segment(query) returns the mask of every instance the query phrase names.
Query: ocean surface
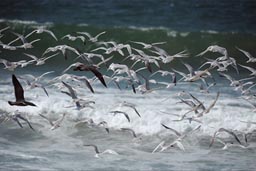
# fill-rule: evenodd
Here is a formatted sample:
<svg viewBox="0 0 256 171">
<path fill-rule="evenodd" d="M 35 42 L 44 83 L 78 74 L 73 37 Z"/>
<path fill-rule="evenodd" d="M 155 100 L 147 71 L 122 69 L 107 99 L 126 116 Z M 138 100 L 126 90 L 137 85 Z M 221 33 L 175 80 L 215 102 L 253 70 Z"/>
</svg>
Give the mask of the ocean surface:
<svg viewBox="0 0 256 171">
<path fill-rule="evenodd" d="M 166 42 L 157 46 L 171 55 L 184 51 L 186 58 L 176 58 L 168 63 L 162 63 L 157 59 L 161 66 L 151 63 L 152 73 L 146 68 L 137 72 L 139 81 L 134 78 L 136 93 L 134 93 L 131 84 L 120 80 L 120 90 L 110 78 L 104 77 L 107 88 L 95 78 L 93 72 L 67 70 L 66 74 L 73 74 L 79 76 L 86 76 L 93 87 L 94 94 L 83 83 L 69 77 L 55 78 L 65 74 L 62 72 L 75 62 L 86 62 L 81 59 L 76 59 L 78 55 L 71 51 L 67 50 L 67 61 L 61 52 L 41 65 L 29 64 L 24 67 L 17 67 L 14 71 L 6 70 L 4 64 L 0 63 L 0 166 L 0 170 L 43 170 L 204 170 L 255 170 L 256 146 L 256 109 L 255 105 L 256 93 L 255 87 L 250 87 L 256 83 L 256 74 L 252 75 L 250 71 L 242 66 L 248 66 L 255 69 L 256 62 L 247 62 L 248 58 L 239 49 L 245 50 L 255 57 L 256 28 L 255 17 L 256 1 L 251 0 L 221 1 L 208 1 L 191 0 L 187 1 L 171 0 L 112 0 L 108 1 L 98 0 L 93 1 L 85 0 L 40 0 L 11 1 L 4 0 L 0 1 L 0 30 L 9 27 L 6 31 L 1 32 L 0 43 L 0 58 L 13 62 L 24 60 L 32 60 L 25 53 L 40 57 L 50 47 L 65 45 L 78 49 L 82 52 L 102 54 L 105 59 L 111 59 L 97 69 L 101 74 L 108 77 L 121 76 L 128 76 L 124 73 L 115 73 L 109 69 L 111 64 L 119 64 L 131 67 L 134 63 L 127 49 L 122 49 L 123 55 L 118 51 L 107 54 L 102 50 L 92 51 L 106 45 L 98 43 L 110 41 L 125 45 L 130 45 L 132 52 L 137 54 L 136 49 L 141 49 L 146 55 L 155 56 L 154 48 L 146 49 L 133 41 L 148 43 Z M 217 45 L 226 49 L 228 56 L 236 61 L 237 69 L 229 65 L 223 73 L 229 75 L 235 80 L 251 77 L 250 79 L 239 83 L 247 83 L 240 89 L 236 86 L 232 86 L 228 79 L 220 75 L 216 68 L 208 70 L 214 79 L 206 78 L 207 85 L 200 80 L 188 82 L 181 80 L 182 76 L 177 73 L 177 84 L 172 83 L 172 77 L 153 73 L 159 70 L 174 72 L 179 71 L 189 74 L 184 64 L 190 64 L 195 71 L 209 68 L 208 64 L 199 69 L 199 67 L 206 62 L 206 58 L 215 59 L 224 55 L 219 53 L 208 52 L 201 56 L 197 56 L 211 45 Z M 5 49 L 3 45 L 7 44 L 18 37 L 15 32 L 25 36 L 30 33 L 38 27 L 43 27 L 53 32 L 56 37 L 57 41 L 49 34 L 45 33 L 39 34 L 35 33 L 25 39 L 29 42 L 37 39 L 41 39 L 33 44 L 33 48 L 12 50 Z M 210 112 L 191 122 L 187 119 L 182 120 L 181 115 L 186 113 L 192 109 L 180 100 L 194 101 L 192 95 L 200 100 L 204 106 L 209 107 L 217 97 L 219 91 L 219 97 Z M 14 73 L 25 91 L 25 99 L 34 103 L 38 107 L 26 106 L 10 106 L 7 101 L 15 101 L 12 79 Z M 163 152 L 157 151 L 152 153 L 157 145 L 164 140 L 166 145 L 171 143 L 177 139 L 177 135 L 172 131 L 165 128 L 162 124 L 176 130 L 182 134 L 189 134 L 180 141 L 184 149 L 176 144 Z M 77 108 L 72 98 L 62 92 L 67 90 L 62 81 L 72 86 L 76 91 L 78 98 L 91 103 L 84 108 Z M 37 82 L 44 86 L 49 96 L 40 88 L 31 89 L 23 78 L 31 78 L 28 74 L 39 76 L 47 71 L 52 71 Z M 62 37 L 68 34 L 78 36 L 77 32 L 87 32 L 94 36 L 100 33 L 106 32 L 99 36 L 97 42 L 91 42 L 85 37 L 85 43 L 79 39 L 72 41 Z M 226 132 L 220 132 L 211 148 L 211 139 L 219 128 L 224 128 L 235 133 L 243 146 L 239 146 L 234 137 Z M 29 121 L 34 130 L 30 129 L 29 125 L 21 120 L 22 128 L 11 117 L 18 113 Z M 54 122 L 66 114 L 59 127 L 53 130 L 48 121 L 38 114 L 45 116 Z M 97 145 L 100 152 L 111 148 L 116 154 L 100 154 L 96 158 L 94 149 L 91 144 Z M 146 78 L 150 80 L 150 90 L 141 90 L 145 83 Z M 136 70 L 146 66 L 140 61 L 130 69 Z M 228 143 L 233 143 L 234 147 L 224 149 L 221 140 Z M 128 114 L 129 120 L 122 114 L 113 115 L 112 111 L 120 111 Z M 109 133 L 99 123 L 103 121 L 107 122 Z M 123 131 L 122 128 L 131 128 L 136 134 L 135 138 L 130 131 Z M 126 102 L 133 104 L 135 109 L 122 105 Z M 12 46 L 22 45 L 22 41 L 18 39 Z M 94 65 L 102 61 L 98 58 L 93 58 Z M 200 89 L 201 84 L 204 88 L 211 85 L 207 91 Z M 185 116 L 197 116 L 193 111 Z M 50 52 L 44 56 L 49 56 L 56 53 Z M 247 142 L 243 136 L 247 134 Z M 171 83 L 169 88 L 165 83 Z M 91 118 L 94 123 L 88 123 Z"/>
</svg>

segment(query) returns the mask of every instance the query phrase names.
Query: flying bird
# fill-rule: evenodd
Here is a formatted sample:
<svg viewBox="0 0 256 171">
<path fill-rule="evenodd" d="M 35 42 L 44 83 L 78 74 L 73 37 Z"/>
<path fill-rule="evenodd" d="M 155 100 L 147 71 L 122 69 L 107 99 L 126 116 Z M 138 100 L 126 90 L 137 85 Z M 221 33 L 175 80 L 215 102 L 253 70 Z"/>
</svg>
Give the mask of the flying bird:
<svg viewBox="0 0 256 171">
<path fill-rule="evenodd" d="M 20 83 L 17 79 L 15 75 L 12 75 L 12 80 L 14 88 L 16 101 L 15 102 L 9 101 L 7 102 L 11 105 L 22 106 L 37 106 L 34 103 L 26 101 L 24 97 L 24 91 Z"/>
</svg>

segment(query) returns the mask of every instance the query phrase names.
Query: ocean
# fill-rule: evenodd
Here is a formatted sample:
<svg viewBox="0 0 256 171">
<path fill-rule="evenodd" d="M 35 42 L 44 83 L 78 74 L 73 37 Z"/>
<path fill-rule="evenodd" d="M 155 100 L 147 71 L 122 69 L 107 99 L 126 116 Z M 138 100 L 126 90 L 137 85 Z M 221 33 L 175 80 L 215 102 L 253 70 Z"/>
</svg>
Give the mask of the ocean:
<svg viewBox="0 0 256 171">
<path fill-rule="evenodd" d="M 241 50 L 249 52 L 252 57 L 256 57 L 255 45 L 256 39 L 256 23 L 254 23 L 256 2 L 252 0 L 220 1 L 208 1 L 191 0 L 187 1 L 169 0 L 111 0 L 107 1 L 99 0 L 92 1 L 86 0 L 34 0 L 16 1 L 1 0 L 0 5 L 0 30 L 9 27 L 0 33 L 0 122 L 0 170 L 124 170 L 255 170 L 256 134 L 255 102 L 256 96 L 255 76 L 246 67 L 255 68 L 255 62 L 247 62 L 248 58 Z M 79 71 L 68 69 L 64 74 L 73 74 L 60 77 L 70 65 L 77 62 L 97 65 L 102 59 L 93 56 L 91 63 L 78 57 L 75 50 L 67 50 L 66 56 L 59 51 L 57 55 L 45 61 L 44 65 L 38 65 L 34 62 L 23 67 L 19 66 L 12 71 L 5 68 L 3 59 L 13 62 L 32 59 L 25 54 L 41 57 L 55 55 L 55 51 L 44 54 L 47 48 L 65 44 L 84 53 L 95 53 L 108 60 L 97 69 L 104 77 L 107 88 L 95 76 L 95 72 Z M 53 32 L 58 40 L 48 33 L 38 34 L 34 33 L 25 40 L 29 42 L 40 39 L 33 44 L 33 48 L 10 50 L 3 47 L 17 37 L 16 33 L 26 36 L 38 27 L 42 27 Z M 23 88 L 25 99 L 33 103 L 38 107 L 28 106 L 10 106 L 7 101 L 15 101 L 12 75 L 16 76 Z M 133 59 L 127 48 L 108 53 L 103 49 L 112 46 L 99 42 L 115 42 L 120 45 L 130 45 L 132 53 L 142 56 L 139 50 L 147 54 L 152 72 L 142 59 Z M 187 63 L 196 71 L 208 69 L 211 76 L 202 74 L 197 80 L 183 81 L 180 71 L 188 75 Z M 83 35 L 76 32 L 87 32 L 93 36 L 102 33 L 95 42 L 91 41 L 84 34 L 85 42 L 81 39 L 72 41 L 62 37 L 68 34 L 74 36 Z M 221 59 L 217 62 L 226 62 L 230 59 L 236 60 L 227 64 L 226 70 L 219 72 L 220 66 L 210 68 L 209 64 L 202 66 L 208 59 Z M 181 53 L 185 56 L 165 63 L 157 52 L 160 48 L 170 55 Z M 33 76 L 38 76 L 51 71 L 36 83 L 43 85 L 47 93 L 40 87 L 30 88 L 25 79 L 32 80 Z M 227 55 L 222 52 L 207 52 L 202 55 L 197 55 L 214 45 L 225 48 Z M 79 98 L 73 100 L 64 83 L 72 86 Z M 172 75 L 165 76 L 155 72 L 160 70 L 175 73 L 178 82 L 174 83 Z M 86 82 L 75 80 L 74 75 L 86 78 L 92 86 L 94 93 L 86 86 Z M 109 68 L 114 65 L 128 66 L 128 70 L 115 72 Z M 165 42 L 148 49 L 135 42 L 153 43 Z M 14 120 L 17 114 L 28 120 L 34 130 L 23 120 L 20 120 L 22 127 Z M 160 148 L 153 152 L 157 145 L 163 141 L 165 145 L 177 142 L 165 150 Z M 107 149 L 111 149 L 95 158 L 95 151 L 92 145 L 96 145 L 100 153 Z M 10 45 L 17 47 L 24 44 L 20 39 Z M 77 101 L 86 104 L 84 108 L 75 106 Z M 111 78 L 122 79 L 119 83 L 119 88 Z M 217 137 L 211 147 L 211 141 L 214 134 Z M 60 122 L 56 129 L 51 129 L 56 122 Z M 212 106 L 208 114 L 205 108 Z M 199 116 L 198 111 L 203 112 L 203 116 Z M 230 147 L 223 149 L 228 143 Z M 149 87 L 145 86 L 148 79 Z M 50 122 L 41 116 L 49 118 Z M 135 71 L 143 67 L 142 71 Z M 208 89 L 199 88 L 208 86 Z M 109 133 L 105 127 L 106 122 Z M 131 129 L 137 134 L 132 134 Z M 239 83 L 233 82 L 239 79 Z M 192 102 L 195 106 L 191 107 Z"/>
</svg>

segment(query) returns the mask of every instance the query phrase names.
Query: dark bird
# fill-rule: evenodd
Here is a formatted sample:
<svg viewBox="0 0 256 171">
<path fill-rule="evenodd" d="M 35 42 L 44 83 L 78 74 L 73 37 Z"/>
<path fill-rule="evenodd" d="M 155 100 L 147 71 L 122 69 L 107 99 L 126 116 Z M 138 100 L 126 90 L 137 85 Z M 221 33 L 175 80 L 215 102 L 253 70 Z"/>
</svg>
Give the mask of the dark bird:
<svg viewBox="0 0 256 171">
<path fill-rule="evenodd" d="M 86 65 L 82 63 L 78 62 L 76 63 L 71 64 L 68 68 L 63 71 L 63 73 L 64 73 L 72 67 L 74 67 L 73 70 L 74 71 L 91 71 L 101 82 L 106 88 L 107 86 L 104 79 L 102 74 L 98 71 L 96 66 L 90 65 Z"/>
<path fill-rule="evenodd" d="M 103 75 L 99 72 L 95 66 L 89 66 L 84 64 L 80 64 L 82 65 L 79 65 L 72 70 L 77 71 L 91 71 L 101 82 L 106 88 L 107 86 L 104 80 Z"/>
<path fill-rule="evenodd" d="M 16 100 L 15 102 L 8 101 L 8 102 L 10 105 L 23 106 L 37 106 L 31 102 L 26 101 L 24 97 L 24 91 L 20 83 L 17 79 L 15 75 L 12 75 L 12 80 L 14 88 Z"/>
<path fill-rule="evenodd" d="M 14 113 L 11 117 L 11 119 L 15 121 L 15 123 L 16 121 L 18 125 L 22 128 L 23 128 L 23 127 L 19 120 L 20 119 L 26 122 L 33 131 L 36 131 L 34 129 L 28 120 L 29 119 L 24 118 L 26 117 L 21 116 L 20 112 L 19 114 L 18 111 L 17 111 L 15 112 Z"/>
</svg>

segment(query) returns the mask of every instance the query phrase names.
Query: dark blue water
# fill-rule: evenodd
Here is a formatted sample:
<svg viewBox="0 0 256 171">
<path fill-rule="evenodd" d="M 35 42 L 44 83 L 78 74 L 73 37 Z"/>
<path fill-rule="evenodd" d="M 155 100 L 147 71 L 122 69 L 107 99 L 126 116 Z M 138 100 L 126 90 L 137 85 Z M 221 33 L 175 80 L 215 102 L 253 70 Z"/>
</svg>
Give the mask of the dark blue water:
<svg viewBox="0 0 256 171">
<path fill-rule="evenodd" d="M 256 16 L 256 1 L 252 0 L 236 0 L 232 1 L 228 0 L 191 0 L 187 1 L 173 0 L 39 0 L 0 0 L 0 18 L 5 19 L 31 20 L 39 22 L 67 23 L 71 24 L 86 23 L 91 25 L 104 26 L 128 26 L 151 27 L 165 27 L 180 31 L 191 31 L 212 30 L 225 32 L 229 32 L 233 31 L 238 32 L 254 33 L 256 29 L 256 24 L 255 20 Z"/>
</svg>

